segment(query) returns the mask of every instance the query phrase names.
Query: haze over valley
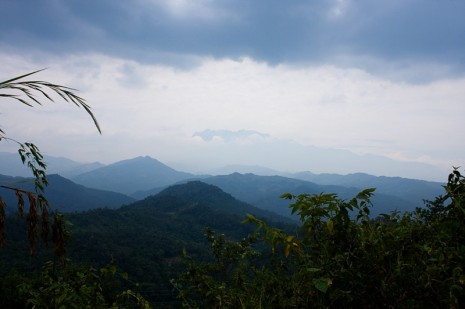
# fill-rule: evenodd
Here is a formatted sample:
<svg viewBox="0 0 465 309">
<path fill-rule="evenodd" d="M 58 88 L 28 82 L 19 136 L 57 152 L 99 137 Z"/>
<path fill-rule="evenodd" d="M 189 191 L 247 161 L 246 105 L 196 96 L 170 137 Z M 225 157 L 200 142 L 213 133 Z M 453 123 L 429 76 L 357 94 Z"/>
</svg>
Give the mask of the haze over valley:
<svg viewBox="0 0 465 309">
<path fill-rule="evenodd" d="M 375 176 L 363 173 L 357 173 L 345 175 L 323 173 L 318 174 L 307 171 L 296 173 L 285 173 L 255 166 L 235 166 L 241 173 L 231 169 L 233 165 L 218 170 L 216 175 L 206 174 L 194 174 L 177 170 L 149 156 L 132 158 L 107 165 L 99 164 L 81 164 L 68 159 L 47 156 L 46 160 L 50 167 L 50 173 L 65 175 L 68 179 L 61 176 L 52 174 L 47 192 L 52 206 L 57 206 L 60 211 L 83 211 L 89 209 L 103 207 L 115 208 L 133 201 L 157 194 L 167 187 L 192 181 L 199 181 L 216 186 L 237 199 L 248 203 L 256 207 L 285 216 L 290 216 L 290 211 L 287 206 L 288 202 L 278 198 L 285 193 L 297 194 L 308 193 L 336 193 L 344 198 L 349 198 L 357 194 L 360 190 L 373 187 L 377 189 L 373 202 L 377 206 L 373 211 L 373 215 L 397 210 L 402 211 L 411 211 L 418 207 L 423 207 L 423 199 L 432 200 L 443 192 L 443 183 L 397 177 Z M 1 160 L 0 169 L 11 171 L 1 180 L 5 184 L 25 184 L 24 178 L 15 178 L 11 176 L 28 177 L 28 172 L 14 153 L 0 153 Z M 28 190 L 34 189 L 32 182 L 26 183 Z M 55 200 L 58 196 L 62 200 Z M 221 170 L 227 171 L 221 174 Z"/>
</svg>

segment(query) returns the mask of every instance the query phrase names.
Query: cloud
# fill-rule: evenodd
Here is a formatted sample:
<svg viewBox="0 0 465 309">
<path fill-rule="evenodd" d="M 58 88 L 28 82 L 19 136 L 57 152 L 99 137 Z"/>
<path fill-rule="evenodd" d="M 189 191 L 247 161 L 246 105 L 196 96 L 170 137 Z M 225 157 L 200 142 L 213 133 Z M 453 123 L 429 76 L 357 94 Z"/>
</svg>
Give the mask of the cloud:
<svg viewBox="0 0 465 309">
<path fill-rule="evenodd" d="M 345 13 L 346 9 L 347 10 L 350 3 L 350 0 L 335 0 L 331 2 L 333 2 L 333 4 L 330 8 L 329 12 L 329 16 L 330 18 L 334 18 L 336 19 L 342 17 Z"/>
<path fill-rule="evenodd" d="M 116 58 L 126 58 L 149 64 L 174 64 L 181 61 L 180 66 L 205 57 L 237 59 L 247 57 L 271 64 L 321 65 L 338 64 L 344 59 L 352 68 L 355 64 L 361 69 L 380 75 L 387 70 L 392 75 L 392 67 L 418 67 L 431 63 L 442 70 L 439 77 L 435 70 L 425 70 L 422 74 L 424 81 L 436 80 L 447 74 L 456 74 L 448 76 L 463 76 L 465 69 L 464 48 L 465 20 L 462 15 L 465 8 L 465 1 L 441 1 L 421 0 L 375 2 L 366 0 L 291 1 L 270 0 L 244 1 L 230 1 L 140 0 L 129 3 L 105 0 L 99 1 L 46 1 L 26 3 L 21 1 L 5 0 L 0 3 L 1 11 L 8 12 L 0 22 L 3 29 L 9 29 L 0 33 L 0 38 L 3 48 L 16 52 L 24 50 L 47 50 L 57 54 L 104 53 Z M 362 59 L 373 59 L 367 63 Z M 378 64 L 373 70 L 373 62 Z"/>
<path fill-rule="evenodd" d="M 208 129 L 201 131 L 193 133 L 193 137 L 199 137 L 205 141 L 211 141 L 215 139 L 215 138 L 219 138 L 223 141 L 228 142 L 236 142 L 238 141 L 244 143 L 253 143 L 259 140 L 269 137 L 269 135 L 252 130 L 240 130 L 236 131 L 224 130 L 215 130 Z"/>
<path fill-rule="evenodd" d="M 78 160 L 111 162 L 141 155 L 150 155 L 164 161 L 183 161 L 187 154 L 196 153 L 190 160 L 206 161 L 201 157 L 207 153 L 218 159 L 210 159 L 205 162 L 214 165 L 219 162 L 220 145 L 228 145 L 229 153 L 225 158 L 242 161 L 227 163 L 260 164 L 252 153 L 244 152 L 244 145 L 262 145 L 279 141 L 293 141 L 301 145 L 345 149 L 360 154 L 375 154 L 408 161 L 426 162 L 441 166 L 460 165 L 465 159 L 465 150 L 462 146 L 465 134 L 459 125 L 464 114 L 465 82 L 463 78 L 448 79 L 422 84 L 412 84 L 385 79 L 359 69 L 330 66 L 308 66 L 272 65 L 249 58 L 237 59 L 222 59 L 204 58 L 198 66 L 186 70 L 164 65 L 151 65 L 98 54 L 76 55 L 65 57 L 44 56 L 40 62 L 33 54 L 27 57 L 9 54 L 1 54 L 2 59 L 7 59 L 2 72 L 3 79 L 45 67 L 51 68 L 39 74 L 37 78 L 54 81 L 80 89 L 79 94 L 86 98 L 93 109 L 102 127 L 103 135 L 98 135 L 88 115 L 70 104 L 48 104 L 33 109 L 13 104 L 4 105 L 0 119 L 3 129 L 15 139 L 35 141 L 47 154 L 65 156 Z M 292 159 L 293 166 L 305 166 L 304 153 Z M 211 136 L 215 143 L 205 142 Z M 291 149 L 282 149 L 283 154 Z"/>
<path fill-rule="evenodd" d="M 164 9 L 171 16 L 176 19 L 179 19 L 213 21 L 221 20 L 222 18 L 226 18 L 230 15 L 226 10 L 219 6 L 217 1 L 209 0 L 200 0 L 196 1 L 182 0 L 144 0 L 140 3 L 145 4 L 151 4 Z"/>
<path fill-rule="evenodd" d="M 193 162 L 218 163 L 221 156 L 237 160 L 244 164 L 258 164 L 248 151 L 254 145 L 289 145 L 280 141 L 292 141 L 298 145 L 345 149 L 356 153 L 382 155 L 401 160 L 431 163 L 440 166 L 460 165 L 465 160 L 464 133 L 459 125 L 465 112 L 463 102 L 465 95 L 465 20 L 463 16 L 465 1 L 399 0 L 375 2 L 368 0 L 283 1 L 279 0 L 236 1 L 186 0 L 88 1 L 57 0 L 31 1 L 2 0 L 0 11 L 6 12 L 0 21 L 0 55 L 3 60 L 1 75 L 5 78 L 45 68 L 38 78 L 53 81 L 78 89 L 92 106 L 105 134 L 99 137 L 87 114 L 68 104 L 50 104 L 32 109 L 4 102 L 0 116 L 1 128 L 20 140 L 34 140 L 48 153 L 84 160 L 110 162 L 134 156 L 149 155 L 167 161 L 182 161 L 188 152 Z M 212 129 L 212 142 L 205 141 L 194 132 L 204 133 Z M 309 164 L 302 157 L 288 157 L 295 166 Z"/>
</svg>

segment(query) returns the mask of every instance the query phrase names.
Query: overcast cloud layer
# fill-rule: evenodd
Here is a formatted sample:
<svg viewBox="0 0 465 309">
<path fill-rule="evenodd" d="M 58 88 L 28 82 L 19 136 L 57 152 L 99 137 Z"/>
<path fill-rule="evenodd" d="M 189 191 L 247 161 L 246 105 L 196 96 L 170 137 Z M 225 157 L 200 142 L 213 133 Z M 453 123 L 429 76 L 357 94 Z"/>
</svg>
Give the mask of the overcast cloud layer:
<svg viewBox="0 0 465 309">
<path fill-rule="evenodd" d="M 140 155 L 150 155 L 163 161 L 183 163 L 192 170 L 216 167 L 221 164 L 260 164 L 265 162 L 251 147 L 276 150 L 266 154 L 269 167 L 285 170 L 309 170 L 305 160 L 285 151 L 286 145 L 311 146 L 349 150 L 356 153 L 381 155 L 399 160 L 427 163 L 447 172 L 451 165 L 464 165 L 465 155 L 463 122 L 465 108 L 465 1 L 409 0 L 369 1 L 331 0 L 325 1 L 231 1 L 144 0 L 130 1 L 4 1 L 0 2 L 0 12 L 6 12 L 0 21 L 3 30 L 0 34 L 1 80 L 42 68 L 49 68 L 37 77 L 77 88 L 93 108 L 104 132 L 100 137 L 85 113 L 68 104 L 55 104 L 32 109 L 3 100 L 0 118 L 1 129 L 18 140 L 32 140 L 50 155 L 65 156 L 76 160 L 110 162 Z M 3 143 L 2 150 L 14 150 L 14 143 Z M 205 139 L 201 132 L 223 132 Z M 444 179 L 444 173 L 424 177 Z"/>
</svg>

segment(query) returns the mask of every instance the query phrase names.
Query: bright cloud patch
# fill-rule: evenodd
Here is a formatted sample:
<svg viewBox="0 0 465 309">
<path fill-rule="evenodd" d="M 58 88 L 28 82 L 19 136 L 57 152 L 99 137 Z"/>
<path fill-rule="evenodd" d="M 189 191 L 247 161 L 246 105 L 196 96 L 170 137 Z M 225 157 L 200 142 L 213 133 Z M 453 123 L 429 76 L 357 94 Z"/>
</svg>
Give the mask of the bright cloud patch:
<svg viewBox="0 0 465 309">
<path fill-rule="evenodd" d="M 64 58 L 42 57 L 42 62 L 3 53 L 2 59 L 9 59 L 3 69 L 2 79 L 45 67 L 51 68 L 36 77 L 78 88 L 93 108 L 103 130 L 103 137 L 98 135 L 87 115 L 69 104 L 49 104 L 40 108 L 31 108 L 4 103 L 0 117 L 2 128 L 13 137 L 35 141 L 50 154 L 58 154 L 88 161 L 113 161 L 139 155 L 150 155 L 162 159 L 167 158 L 181 161 L 191 146 L 201 147 L 202 143 L 193 143 L 192 136 L 200 136 L 204 141 L 207 129 L 218 130 L 212 134 L 223 141 L 258 143 L 268 136 L 280 140 L 293 140 L 303 145 L 345 149 L 360 153 L 369 153 L 448 166 L 465 161 L 465 149 L 460 146 L 465 138 L 465 134 L 460 125 L 465 114 L 465 79 L 440 80 L 429 84 L 409 84 L 391 81 L 369 74 L 362 70 L 332 66 L 296 67 L 283 65 L 273 66 L 247 58 L 237 60 L 227 59 L 204 59 L 199 66 L 186 71 L 159 65 L 145 65 L 132 61 L 100 55 L 69 56 Z M 250 164 L 258 164 L 250 157 Z M 245 161 L 246 153 L 240 156 Z"/>
</svg>

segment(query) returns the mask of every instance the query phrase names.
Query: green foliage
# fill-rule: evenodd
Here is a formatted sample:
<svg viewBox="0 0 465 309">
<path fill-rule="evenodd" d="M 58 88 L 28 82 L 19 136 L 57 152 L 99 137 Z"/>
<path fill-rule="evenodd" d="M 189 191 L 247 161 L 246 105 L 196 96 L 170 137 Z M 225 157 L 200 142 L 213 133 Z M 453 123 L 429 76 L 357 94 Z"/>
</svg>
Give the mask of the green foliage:
<svg viewBox="0 0 465 309">
<path fill-rule="evenodd" d="M 186 272 L 182 274 L 178 280 L 172 280 L 173 286 L 180 292 L 179 297 L 183 300 L 185 307 L 194 307 L 198 306 L 206 308 L 215 308 L 227 306 L 230 304 L 240 305 L 240 300 L 235 298 L 237 292 L 232 292 L 248 280 L 248 274 L 243 271 L 251 266 L 251 262 L 260 255 L 251 246 L 258 240 L 253 234 L 237 242 L 231 241 L 225 239 L 224 234 L 218 234 L 207 227 L 205 235 L 210 244 L 214 261 L 198 264 L 184 252 L 184 258 L 188 261 Z"/>
<path fill-rule="evenodd" d="M 301 229 L 293 235 L 271 226 L 249 214 L 246 221 L 256 225 L 257 229 L 248 241 L 239 242 L 225 241 L 224 236 L 208 231 L 207 238 L 211 245 L 213 260 L 207 263 L 199 263 L 186 258 L 186 271 L 174 282 L 185 307 L 194 308 L 212 307 L 217 308 L 450 308 L 463 308 L 465 304 L 465 180 L 458 170 L 454 168 L 445 187 L 446 194 L 431 202 L 427 202 L 426 208 L 409 213 L 400 214 L 396 212 L 385 214 L 373 220 L 369 217 L 373 189 L 364 190 L 352 199 L 346 201 L 333 194 L 303 194 L 296 196 L 287 193 L 281 197 L 293 201 L 289 208 L 301 219 Z M 265 250 L 256 250 L 260 246 L 265 246 Z"/>
<path fill-rule="evenodd" d="M 94 269 L 84 270 L 76 270 L 68 269 L 65 271 L 58 270 L 53 262 L 46 262 L 41 273 L 37 279 L 31 282 L 25 282 L 19 286 L 20 292 L 26 295 L 27 302 L 26 306 L 34 308 L 105 308 L 105 300 L 102 294 L 102 288 L 101 279 Z"/>
<path fill-rule="evenodd" d="M 129 273 L 131 280 L 137 282 L 137 286 L 125 283 L 120 290 L 130 289 L 140 294 L 157 307 L 165 306 L 170 308 L 180 301 L 175 300 L 177 294 L 170 283 L 170 279 L 177 277 L 182 270 L 182 247 L 199 262 L 209 258 L 208 252 L 209 244 L 204 235 L 205 226 L 210 226 L 220 233 L 227 234 L 231 239 L 239 240 L 253 231 L 253 226 L 240 223 L 246 213 L 257 209 L 251 207 L 245 208 L 244 203 L 239 202 L 217 188 L 203 183 L 188 183 L 170 189 L 161 194 L 115 209 L 99 209 L 78 213 L 67 213 L 64 218 L 72 223 L 68 228 L 71 237 L 66 243 L 67 256 L 72 260 L 98 268 L 104 266 L 109 260 L 113 259 L 116 267 Z M 42 262 L 54 258 L 52 253 L 39 247 L 34 258 L 29 257 L 27 240 L 22 237 L 24 225 L 15 214 L 11 214 L 6 218 L 9 223 L 6 243 L 0 254 L 0 282 L 9 269 L 16 269 L 23 274 L 40 266 Z"/>
<path fill-rule="evenodd" d="M 108 274 L 116 275 L 116 268 L 112 265 L 102 268 L 98 271 L 92 268 L 57 268 L 54 262 L 46 262 L 43 266 L 41 273 L 35 277 L 22 277 L 17 274 L 10 275 L 4 278 L 1 285 L 2 305 L 15 308 L 150 308 L 147 302 L 137 293 L 127 290 L 114 297 L 114 301 L 110 303 L 103 293 Z M 43 157 L 38 147 L 32 143 L 28 142 L 23 143 L 9 137 L 0 128 L 0 141 L 4 140 L 13 141 L 19 145 L 18 152 L 21 160 L 31 171 L 34 177 L 34 192 L 14 187 L 2 185 L 0 187 L 14 192 L 17 199 L 18 212 L 20 217 L 24 217 L 25 200 L 26 196 L 29 206 L 26 217 L 28 238 L 31 253 L 34 253 L 40 225 L 40 236 L 46 246 L 49 239 L 49 207 L 48 202 L 44 195 L 45 188 L 48 184 L 46 172 L 46 165 L 43 161 Z M 75 89 L 43 81 L 31 80 L 22 80 L 40 71 L 36 71 L 24 75 L 0 82 L 0 97 L 13 100 L 31 107 L 35 104 L 42 105 L 37 96 L 41 95 L 48 101 L 54 102 L 53 97 L 46 91 L 51 91 L 63 100 L 84 108 L 93 120 L 97 130 L 102 133 L 96 119 L 84 99 L 75 94 Z M 52 225 L 52 240 L 55 247 L 55 251 L 60 258 L 61 265 L 65 266 L 66 257 L 65 242 L 69 235 L 66 227 L 67 223 L 61 213 L 55 213 Z M 0 195 L 0 246 L 5 242 L 5 211 L 6 203 Z M 127 274 L 122 274 L 123 278 L 127 280 Z"/>
<path fill-rule="evenodd" d="M 120 273 L 112 263 L 98 269 L 72 264 L 65 269 L 56 266 L 55 262 L 49 261 L 43 264 L 41 273 L 31 276 L 23 276 L 16 273 L 11 273 L 3 278 L 0 288 L 2 299 L 2 306 L 9 308 L 129 308 L 137 308 L 146 309 L 150 308 L 148 302 L 139 294 L 131 290 L 124 290 L 120 293 L 122 282 L 128 282 L 128 274 Z"/>
<path fill-rule="evenodd" d="M 47 101 L 54 102 L 53 98 L 47 91 L 57 94 L 63 100 L 74 104 L 79 107 L 83 107 L 91 117 L 98 131 L 101 133 L 100 127 L 88 104 L 84 100 L 75 93 L 75 89 L 44 81 L 34 80 L 22 80 L 43 70 L 40 70 L 29 73 L 0 82 L 0 97 L 14 100 L 32 108 L 33 104 L 42 105 L 41 101 L 39 100 L 38 95 L 42 95 Z M 38 147 L 32 143 L 28 142 L 22 143 L 6 136 L 5 132 L 0 129 L 0 140 L 11 140 L 19 145 L 18 152 L 23 164 L 27 164 L 35 178 L 35 187 L 36 191 L 40 196 L 44 201 L 42 194 L 47 183 L 46 174 L 46 165 L 43 161 L 43 157 Z M 15 189 L 13 188 L 3 187 L 7 189 Z"/>
<path fill-rule="evenodd" d="M 1 188 L 13 191 L 17 198 L 18 203 L 18 212 L 22 217 L 25 205 L 23 195 L 27 196 L 29 203 L 29 208 L 27 218 L 28 228 L 27 226 L 28 239 L 30 243 L 31 253 L 34 253 L 35 249 L 36 240 L 38 232 L 37 225 L 41 222 L 41 236 L 45 243 L 48 241 L 48 217 L 49 207 L 48 202 L 44 195 L 44 190 L 48 183 L 46 175 L 46 165 L 43 161 L 43 157 L 38 147 L 34 144 L 30 142 L 23 143 L 7 136 L 4 130 L 0 129 L 0 141 L 5 140 L 13 141 L 19 145 L 18 153 L 23 164 L 26 164 L 31 171 L 34 177 L 35 192 L 28 191 L 13 187 L 0 185 Z M 47 92 L 49 91 L 57 95 L 66 102 L 72 103 L 79 107 L 83 107 L 91 117 L 98 131 L 101 132 L 99 125 L 89 106 L 84 99 L 80 97 L 75 93 L 75 89 L 44 81 L 36 80 L 23 80 L 41 71 L 39 70 L 6 80 L 0 82 L 0 98 L 10 99 L 25 105 L 31 107 L 35 104 L 43 105 L 37 96 L 41 96 L 47 101 L 54 102 L 53 96 Z M 4 244 L 5 218 L 5 211 L 6 203 L 0 195 L 0 245 Z M 62 238 L 53 236 L 53 240 L 59 254 L 66 252 L 62 249 L 65 243 L 56 243 L 55 240 L 62 240 Z M 61 221 L 55 217 L 54 226 Z M 65 261 L 64 254 L 60 260 Z"/>
</svg>

